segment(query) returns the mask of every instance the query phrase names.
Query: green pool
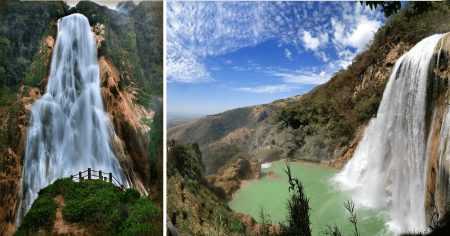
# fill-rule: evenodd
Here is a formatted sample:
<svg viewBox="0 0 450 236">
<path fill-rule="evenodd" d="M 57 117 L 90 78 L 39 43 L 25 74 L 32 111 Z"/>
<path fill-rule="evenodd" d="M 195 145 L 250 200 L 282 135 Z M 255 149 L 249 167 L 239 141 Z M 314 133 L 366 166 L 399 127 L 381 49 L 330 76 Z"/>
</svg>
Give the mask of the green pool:
<svg viewBox="0 0 450 236">
<path fill-rule="evenodd" d="M 320 232 L 328 225 L 337 225 L 341 231 L 342 235 L 351 235 L 353 225 L 348 221 L 349 214 L 342 204 L 351 197 L 352 192 L 339 190 L 331 180 L 338 172 L 338 171 L 329 167 L 311 164 L 295 163 L 290 163 L 291 169 L 293 176 L 299 178 L 304 186 L 306 195 L 310 198 L 311 219 L 313 230 L 313 235 L 325 235 Z M 274 224 L 284 221 L 286 214 L 285 204 L 289 196 L 287 178 L 287 176 L 282 169 L 287 167 L 285 162 L 273 162 L 274 167 L 267 169 L 262 169 L 260 180 L 254 180 L 236 192 L 234 200 L 229 203 L 230 208 L 237 212 L 249 214 L 258 221 L 260 220 L 259 213 L 259 206 L 264 206 L 265 210 L 270 214 L 270 218 Z M 389 220 L 388 211 L 361 208 L 357 208 L 356 213 L 358 221 L 357 225 L 360 235 L 392 235 L 384 224 Z M 265 173 L 272 171 L 281 178 L 277 179 L 268 177 Z"/>
</svg>

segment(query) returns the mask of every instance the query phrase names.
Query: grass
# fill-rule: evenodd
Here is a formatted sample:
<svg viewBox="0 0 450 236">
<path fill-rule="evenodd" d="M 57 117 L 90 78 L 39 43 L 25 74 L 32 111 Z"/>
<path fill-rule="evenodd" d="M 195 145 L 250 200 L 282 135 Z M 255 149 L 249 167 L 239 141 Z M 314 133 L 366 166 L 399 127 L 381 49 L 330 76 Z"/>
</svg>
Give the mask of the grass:
<svg viewBox="0 0 450 236">
<path fill-rule="evenodd" d="M 148 198 L 140 197 L 140 193 L 136 190 L 132 189 L 128 189 L 123 193 L 111 183 L 100 180 L 77 182 L 73 182 L 70 178 L 57 180 L 53 183 L 39 191 L 39 195 L 28 212 L 23 219 L 20 226 L 14 235 L 28 235 L 41 229 L 50 232 L 55 220 L 56 205 L 53 199 L 57 196 L 64 196 L 66 204 L 62 209 L 63 217 L 71 223 L 76 223 L 81 227 L 95 234 L 122 235 L 147 235 L 157 234 L 162 232 L 162 214 L 154 204 Z"/>
</svg>

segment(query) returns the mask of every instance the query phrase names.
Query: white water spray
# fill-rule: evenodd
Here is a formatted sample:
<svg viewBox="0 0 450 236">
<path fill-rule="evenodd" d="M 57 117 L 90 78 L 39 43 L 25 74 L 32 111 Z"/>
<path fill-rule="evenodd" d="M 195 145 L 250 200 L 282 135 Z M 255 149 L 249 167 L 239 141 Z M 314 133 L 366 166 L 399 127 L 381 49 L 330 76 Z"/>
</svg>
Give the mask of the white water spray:
<svg viewBox="0 0 450 236">
<path fill-rule="evenodd" d="M 116 136 L 104 111 L 100 88 L 99 72 L 96 43 L 88 22 L 87 18 L 80 14 L 73 14 L 59 20 L 57 36 L 47 91 L 33 106 L 30 112 L 30 119 L 27 134 L 25 157 L 22 176 L 20 208 L 16 218 L 18 224 L 22 216 L 27 212 L 38 195 L 38 191 L 60 178 L 64 178 L 90 168 L 112 173 L 117 180 L 126 187 L 130 187 L 134 182 L 145 195 L 145 190 L 134 173 L 124 173 L 123 168 L 131 169 L 127 160 L 123 167 L 114 153 L 114 143 Z M 121 145 L 119 149 L 123 152 Z"/>
<path fill-rule="evenodd" d="M 418 230 L 423 232 L 427 229 L 424 203 L 425 199 L 426 183 L 427 146 L 425 134 L 425 118 L 427 81 L 432 59 L 436 46 L 443 35 L 435 35 L 424 39 L 398 60 L 393 69 L 385 90 L 376 118 L 372 119 L 352 158 L 341 173 L 334 178 L 345 188 L 356 188 L 355 198 L 357 203 L 368 207 L 389 208 L 391 219 L 388 227 L 397 234 L 408 231 Z"/>
</svg>

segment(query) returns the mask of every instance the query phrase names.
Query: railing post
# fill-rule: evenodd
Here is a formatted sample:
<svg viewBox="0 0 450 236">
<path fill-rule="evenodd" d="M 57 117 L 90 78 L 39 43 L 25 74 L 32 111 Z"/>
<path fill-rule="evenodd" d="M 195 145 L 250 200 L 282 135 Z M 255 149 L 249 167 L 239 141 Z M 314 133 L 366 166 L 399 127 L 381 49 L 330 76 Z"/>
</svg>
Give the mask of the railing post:
<svg viewBox="0 0 450 236">
<path fill-rule="evenodd" d="M 103 180 L 102 171 L 100 169 L 99 174 L 99 179 Z"/>
<path fill-rule="evenodd" d="M 104 177 L 104 181 L 106 182 L 107 181 L 107 177 Z"/>
<path fill-rule="evenodd" d="M 82 172 L 80 170 L 79 175 L 79 182 L 83 181 L 82 180 Z"/>
<path fill-rule="evenodd" d="M 109 173 L 109 182 L 112 183 L 112 173 Z"/>
<path fill-rule="evenodd" d="M 174 226 L 176 226 L 176 219 L 178 212 L 174 209 L 172 209 L 172 213 L 171 216 L 172 214 L 171 220 Z"/>
<path fill-rule="evenodd" d="M 73 175 L 70 176 L 72 181 L 73 181 Z"/>
<path fill-rule="evenodd" d="M 122 193 L 124 190 L 124 188 L 122 184 L 121 187 Z"/>
<path fill-rule="evenodd" d="M 90 182 L 91 178 L 91 168 L 88 168 L 88 179 Z"/>
</svg>

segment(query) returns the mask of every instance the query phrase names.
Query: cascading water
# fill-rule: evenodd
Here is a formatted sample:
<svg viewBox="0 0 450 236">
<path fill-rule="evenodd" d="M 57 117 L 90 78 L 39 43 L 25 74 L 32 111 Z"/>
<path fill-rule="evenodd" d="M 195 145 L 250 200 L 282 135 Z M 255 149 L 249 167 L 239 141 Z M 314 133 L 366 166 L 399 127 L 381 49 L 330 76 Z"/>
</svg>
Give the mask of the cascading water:
<svg viewBox="0 0 450 236">
<path fill-rule="evenodd" d="M 96 43 L 88 22 L 87 18 L 80 14 L 73 14 L 59 20 L 57 36 L 47 91 L 32 107 L 27 135 L 25 158 L 22 176 L 21 193 L 21 200 L 17 220 L 18 224 L 22 216 L 27 212 L 38 195 L 38 191 L 59 178 L 68 177 L 89 168 L 106 172 L 111 172 L 120 183 L 128 187 L 137 182 L 141 191 L 146 192 L 132 170 L 125 173 L 122 168 L 131 169 L 128 162 L 122 160 L 122 166 L 115 154 L 124 156 L 122 147 L 117 148 L 115 142 L 116 137 L 110 121 L 104 112 L 99 83 L 99 72 Z"/>
<path fill-rule="evenodd" d="M 345 188 L 355 188 L 355 201 L 362 206 L 388 208 L 390 212 L 391 221 L 389 225 L 390 230 L 397 234 L 408 231 L 418 230 L 423 232 L 427 229 L 425 209 L 426 175 L 428 145 L 425 127 L 427 82 L 430 73 L 432 58 L 439 41 L 444 35 L 435 35 L 424 39 L 398 60 L 393 69 L 385 90 L 376 118 L 372 119 L 366 130 L 363 138 L 359 144 L 352 158 L 347 164 L 342 172 L 336 176 L 335 180 Z"/>
</svg>

